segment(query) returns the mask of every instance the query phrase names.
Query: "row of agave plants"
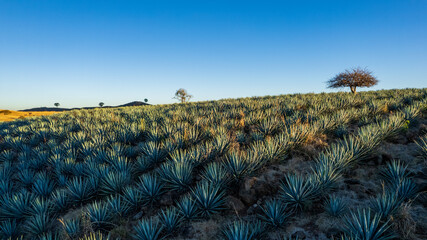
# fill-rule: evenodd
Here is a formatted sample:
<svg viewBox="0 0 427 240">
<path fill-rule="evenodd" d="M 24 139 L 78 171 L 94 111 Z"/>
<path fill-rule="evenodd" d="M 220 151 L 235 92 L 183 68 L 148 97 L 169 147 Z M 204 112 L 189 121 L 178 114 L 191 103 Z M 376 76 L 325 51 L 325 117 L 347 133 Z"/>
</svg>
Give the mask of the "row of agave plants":
<svg viewBox="0 0 427 240">
<path fill-rule="evenodd" d="M 118 225 L 120 221 L 143 210 L 147 218 L 137 223 L 134 228 L 134 239 L 154 239 L 172 234 L 183 220 L 190 220 L 210 216 L 223 209 L 227 189 L 269 162 L 283 160 L 291 148 L 302 144 L 307 136 L 318 132 L 335 130 L 356 119 L 363 125 L 382 118 L 387 97 L 395 93 L 375 92 L 356 98 L 343 95 L 305 96 L 301 95 L 258 99 L 228 100 L 220 102 L 152 107 L 148 109 L 123 109 L 88 111 L 78 111 L 60 115 L 0 125 L 0 158 L 1 164 L 0 197 L 0 236 L 11 239 L 24 235 L 28 238 L 44 238 L 67 237 L 74 240 L 84 233 L 82 221 L 88 221 L 91 229 L 105 232 Z M 414 102 L 425 99 L 425 91 L 407 90 L 393 97 L 393 102 L 386 105 L 393 110 L 402 109 L 407 119 L 417 116 L 419 109 Z M 182 197 L 175 205 L 158 211 L 149 211 L 157 207 L 166 190 Z M 72 209 L 83 209 L 85 218 L 71 218 L 56 220 Z M 326 104 L 318 104 L 322 99 Z M 337 101 L 330 100 L 336 97 Z"/>
<path fill-rule="evenodd" d="M 408 115 L 397 113 L 378 123 L 370 124 L 359 129 L 357 134 L 347 136 L 330 146 L 317 156 L 310 173 L 305 176 L 288 174 L 282 183 L 277 197 L 265 202 L 261 208 L 262 212 L 259 216 L 260 221 L 235 221 L 225 227 L 223 233 L 226 239 L 262 239 L 267 229 L 283 227 L 289 221 L 290 217 L 308 208 L 315 202 L 323 202 L 324 210 L 332 217 L 342 219 L 342 234 L 339 239 L 377 239 L 382 240 L 393 239 L 397 236 L 390 230 L 390 222 L 404 203 L 413 200 L 417 195 L 417 186 L 411 178 L 407 169 L 407 165 L 399 161 L 394 161 L 387 163 L 386 167 L 379 172 L 383 182 L 383 192 L 371 199 L 370 205 L 360 209 L 349 210 L 345 199 L 331 194 L 335 189 L 339 180 L 359 163 L 368 158 L 381 142 L 397 134 L 421 113 L 417 111 Z M 417 142 L 422 156 L 427 159 L 425 135 Z M 408 113 L 412 107 L 410 106 L 402 112 Z M 285 235 L 282 239 L 289 239 Z"/>
</svg>

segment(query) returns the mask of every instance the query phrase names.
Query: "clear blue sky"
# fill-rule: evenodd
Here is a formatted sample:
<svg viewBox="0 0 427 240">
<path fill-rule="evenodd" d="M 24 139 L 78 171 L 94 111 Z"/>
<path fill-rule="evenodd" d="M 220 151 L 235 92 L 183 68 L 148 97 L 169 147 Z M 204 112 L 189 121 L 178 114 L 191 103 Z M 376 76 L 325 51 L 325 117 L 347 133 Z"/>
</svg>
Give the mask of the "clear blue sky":
<svg viewBox="0 0 427 240">
<path fill-rule="evenodd" d="M 73 0 L 0 0 L 0 109 L 20 109 L 52 105 L 57 101 L 64 107 L 96 106 L 101 100 L 107 105 L 116 105 L 146 98 L 153 104 L 172 103 L 175 90 L 182 87 L 194 95 L 194 101 L 253 96 L 329 91 L 324 82 L 344 69 L 355 66 L 369 67 L 381 81 L 374 89 L 384 89 L 413 87 L 418 88 L 427 87 L 427 0 L 315 1 L 219 1 L 179 1 Z"/>
</svg>

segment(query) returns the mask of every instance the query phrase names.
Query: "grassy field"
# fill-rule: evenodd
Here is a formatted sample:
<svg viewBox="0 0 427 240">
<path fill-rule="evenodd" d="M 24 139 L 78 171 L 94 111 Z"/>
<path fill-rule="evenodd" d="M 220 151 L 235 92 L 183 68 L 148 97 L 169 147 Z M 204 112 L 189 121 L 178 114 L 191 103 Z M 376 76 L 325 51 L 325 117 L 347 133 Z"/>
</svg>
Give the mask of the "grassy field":
<svg viewBox="0 0 427 240">
<path fill-rule="evenodd" d="M 362 92 L 356 95 L 345 93 L 300 94 L 237 99 L 179 104 L 70 111 L 42 117 L 21 119 L 0 124 L 0 238 L 49 239 L 176 239 L 223 239 L 227 240 L 264 239 L 280 240 L 289 239 L 427 239 L 427 117 L 427 88 Z"/>
<path fill-rule="evenodd" d="M 1 110 L 0 108 L 0 122 L 11 121 L 15 120 L 16 119 L 21 119 L 29 117 L 43 116 L 48 115 L 54 114 L 57 112 L 26 112 L 7 110 Z"/>
</svg>

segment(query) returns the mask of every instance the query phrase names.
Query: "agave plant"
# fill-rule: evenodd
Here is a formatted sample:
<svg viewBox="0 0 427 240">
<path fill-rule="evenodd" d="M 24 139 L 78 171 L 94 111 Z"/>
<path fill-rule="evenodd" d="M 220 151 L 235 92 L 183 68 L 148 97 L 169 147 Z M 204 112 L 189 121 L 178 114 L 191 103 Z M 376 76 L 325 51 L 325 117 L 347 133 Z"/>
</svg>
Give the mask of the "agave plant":
<svg viewBox="0 0 427 240">
<path fill-rule="evenodd" d="M 257 130 L 265 136 L 270 136 L 275 134 L 278 130 L 280 126 L 280 121 L 277 119 L 270 118 L 266 118 L 258 124 L 257 129 Z"/>
<path fill-rule="evenodd" d="M 0 153 L 0 162 L 3 163 L 5 162 L 12 163 L 16 156 L 15 152 L 11 150 L 5 150 Z"/>
<path fill-rule="evenodd" d="M 403 199 L 398 197 L 396 193 L 395 192 L 383 191 L 383 193 L 372 200 L 372 209 L 381 216 L 386 219 L 390 216 L 394 215 L 396 213 L 403 202 Z"/>
<path fill-rule="evenodd" d="M 112 171 L 107 174 L 105 178 L 102 178 L 101 183 L 101 187 L 100 192 L 103 194 L 107 195 L 114 194 L 118 194 L 122 193 L 125 187 L 129 184 L 131 180 L 131 176 L 129 172 L 124 172 L 122 171 L 118 172 L 114 172 Z"/>
<path fill-rule="evenodd" d="M 64 212 L 68 207 L 70 203 L 69 196 L 67 195 L 67 191 L 64 189 L 58 189 L 52 193 L 51 200 L 53 207 L 54 211 L 57 212 Z"/>
<path fill-rule="evenodd" d="M 393 234 L 389 231 L 390 225 L 388 221 L 381 223 L 381 216 L 377 214 L 372 214 L 370 209 L 366 210 L 367 209 L 360 210 L 360 209 L 355 212 L 353 212 L 345 218 L 345 229 L 348 235 L 356 239 L 377 240 L 386 240 L 395 238 Z"/>
<path fill-rule="evenodd" d="M 291 215 L 289 210 L 287 209 L 287 205 L 284 204 L 280 201 L 276 199 L 272 200 L 270 200 L 266 202 L 265 201 L 264 207 L 261 207 L 262 212 L 264 212 L 260 216 L 262 220 L 266 222 L 268 224 L 276 228 L 278 227 L 282 227 L 285 223 L 289 216 Z"/>
<path fill-rule="evenodd" d="M 181 222 L 181 218 L 182 218 L 179 214 L 178 210 L 175 208 L 168 208 L 165 210 L 161 210 L 160 214 L 159 215 L 159 220 L 167 234 L 170 235 L 180 226 Z"/>
<path fill-rule="evenodd" d="M 319 189 L 320 193 L 325 194 L 331 190 L 335 188 L 337 183 L 341 177 L 340 169 L 335 167 L 332 162 L 328 162 L 322 161 L 323 162 L 319 162 L 312 167 L 311 182 L 316 185 Z"/>
<path fill-rule="evenodd" d="M 14 191 L 13 187 L 13 183 L 9 180 L 7 180 L 1 179 L 0 182 L 0 195 L 8 195 L 13 193 Z"/>
<path fill-rule="evenodd" d="M 119 156 L 112 161 L 109 162 L 113 170 L 117 172 L 121 172 L 123 173 L 130 174 L 131 172 L 132 167 L 131 163 L 127 158 Z"/>
<path fill-rule="evenodd" d="M 372 140 L 365 140 L 359 137 L 355 137 L 351 136 L 349 137 L 345 137 L 340 143 L 346 151 L 347 152 L 351 153 L 351 158 L 347 161 L 351 163 L 350 164 L 350 165 L 355 162 L 361 161 L 367 159 L 376 146 L 379 144 L 379 141 L 374 143 Z"/>
<path fill-rule="evenodd" d="M 190 220 L 197 218 L 199 213 L 196 205 L 196 201 L 193 199 L 191 195 L 186 195 L 180 199 L 176 204 L 179 212 L 185 219 Z"/>
<path fill-rule="evenodd" d="M 214 149 L 213 154 L 214 155 L 209 158 L 212 159 L 215 155 L 215 157 L 219 157 L 223 156 L 229 151 L 230 147 L 230 140 L 225 133 L 223 133 L 215 136 L 211 143 L 212 143 Z"/>
<path fill-rule="evenodd" d="M 37 194 L 39 196 L 44 197 L 46 198 L 50 196 L 55 187 L 55 182 L 50 179 L 50 178 L 46 176 L 41 176 L 43 177 L 37 177 L 34 183 L 32 188 L 33 192 Z"/>
<path fill-rule="evenodd" d="M 30 215 L 31 211 L 31 203 L 35 197 L 28 193 L 18 193 L 13 195 L 9 196 L 8 195 L 0 196 L 0 220 L 11 220 L 15 219 L 20 220 Z"/>
<path fill-rule="evenodd" d="M 136 233 L 132 237 L 136 240 L 155 240 L 162 239 L 161 237 L 162 227 L 158 222 L 153 220 L 154 219 L 144 219 L 140 221 L 139 221 L 135 227 L 134 228 L 134 229 Z"/>
<path fill-rule="evenodd" d="M 29 187 L 33 184 L 34 180 L 35 174 L 33 171 L 26 168 L 22 168 L 18 173 L 18 181 L 25 187 Z"/>
<path fill-rule="evenodd" d="M 254 171 L 255 165 L 254 167 L 254 162 L 250 161 L 247 157 L 242 154 L 239 154 L 235 152 L 232 152 L 232 153 L 228 155 L 222 163 L 224 167 L 230 175 L 233 180 L 236 181 L 240 181 L 245 177 L 252 173 Z"/>
<path fill-rule="evenodd" d="M 425 159 L 427 159 L 427 135 L 423 136 L 425 137 L 420 137 L 420 138 L 416 143 L 419 148 L 420 155 Z"/>
<path fill-rule="evenodd" d="M 403 115 L 401 114 L 394 114 L 379 123 L 379 128 L 383 136 L 383 139 L 387 139 L 397 135 L 403 128 L 405 124 L 406 123 Z"/>
<path fill-rule="evenodd" d="M 52 225 L 52 221 L 50 217 L 46 214 L 38 214 L 40 215 L 36 215 L 29 218 L 24 227 L 24 231 L 32 238 L 36 238 L 36 239 L 41 236 L 48 233 L 53 226 Z"/>
<path fill-rule="evenodd" d="M 70 239 L 74 239 L 78 237 L 81 233 L 81 222 L 80 218 L 72 218 L 67 220 L 61 219 L 59 219 L 59 220 L 62 225 L 62 227 L 65 232 Z"/>
<path fill-rule="evenodd" d="M 18 239 L 21 233 L 22 235 L 21 230 L 19 227 L 19 226 L 15 220 L 5 220 L 7 221 L 0 222 L 0 238 L 3 239 Z"/>
<path fill-rule="evenodd" d="M 137 174 L 143 173 L 150 169 L 152 165 L 151 160 L 144 156 L 139 156 L 134 163 L 133 167 L 133 171 Z"/>
<path fill-rule="evenodd" d="M 154 142 L 148 142 L 141 146 L 141 149 L 144 154 L 151 164 L 157 164 L 163 161 L 166 156 L 166 152 L 157 144 Z"/>
<path fill-rule="evenodd" d="M 58 240 L 62 239 L 63 235 L 62 237 L 59 233 L 52 232 L 48 232 L 43 234 L 39 237 L 39 240 Z"/>
<path fill-rule="evenodd" d="M 391 185 L 395 185 L 398 184 L 409 176 L 409 174 L 407 170 L 407 165 L 403 163 L 398 160 L 394 160 L 386 164 L 388 165 L 386 167 L 386 168 L 382 170 L 380 174 L 387 183 Z"/>
<path fill-rule="evenodd" d="M 95 232 L 88 233 L 90 234 L 83 237 L 84 238 L 79 238 L 79 240 L 110 240 L 110 237 L 108 236 L 103 235 L 99 230 L 98 232 L 94 233 Z"/>
<path fill-rule="evenodd" d="M 295 210 L 301 210 L 309 206 L 311 202 L 315 200 L 319 195 L 319 188 L 317 184 L 309 180 L 297 175 L 287 175 L 285 178 L 285 182 L 281 182 L 279 194 L 281 199 L 284 203 L 289 205 L 289 207 Z"/>
<path fill-rule="evenodd" d="M 225 199 L 225 194 L 219 186 L 215 186 L 206 182 L 200 182 L 195 188 L 191 190 L 192 195 L 201 211 L 201 215 L 204 217 L 209 217 L 214 214 L 224 209 Z"/>
<path fill-rule="evenodd" d="M 141 205 L 143 201 L 143 197 L 140 190 L 138 188 L 131 186 L 129 186 L 125 188 L 123 192 L 123 199 L 127 206 L 128 205 L 132 211 L 136 209 Z"/>
<path fill-rule="evenodd" d="M 139 179 L 139 189 L 143 198 L 146 203 L 152 204 L 160 198 L 164 191 L 163 186 L 154 175 L 147 174 L 142 176 Z"/>
<path fill-rule="evenodd" d="M 81 178 L 73 178 L 67 185 L 67 189 L 71 198 L 71 200 L 80 204 L 92 198 L 95 191 L 93 187 L 88 181 Z"/>
<path fill-rule="evenodd" d="M 186 162 L 170 161 L 172 162 L 167 162 L 159 169 L 159 173 L 161 177 L 162 181 L 166 182 L 166 186 L 172 190 L 183 192 L 189 188 L 192 182 L 192 176 L 193 166 L 190 162 Z"/>
<path fill-rule="evenodd" d="M 86 208 L 86 213 L 89 219 L 92 224 L 92 227 L 96 230 L 107 229 L 112 226 L 112 223 L 113 217 L 111 213 L 106 205 L 100 202 L 95 201 Z"/>
<path fill-rule="evenodd" d="M 264 225 L 260 222 L 251 223 L 238 220 L 240 221 L 235 221 L 230 224 L 229 224 L 222 229 L 222 235 L 223 235 L 222 239 L 227 240 L 250 240 L 261 239 L 262 235 L 264 231 Z"/>
<path fill-rule="evenodd" d="M 201 174 L 201 177 L 207 181 L 214 185 L 222 186 L 226 186 L 228 184 L 229 180 L 227 173 L 227 172 L 223 166 L 216 162 L 215 162 L 206 166 L 204 170 Z"/>
<path fill-rule="evenodd" d="M 401 110 L 403 115 L 406 120 L 412 121 L 417 118 L 417 117 L 421 112 L 420 107 L 417 103 L 417 105 L 413 105 L 406 107 L 405 108 Z"/>
<path fill-rule="evenodd" d="M 404 179 L 398 183 L 396 183 L 389 188 L 394 189 L 396 189 L 396 193 L 398 198 L 402 199 L 405 201 L 409 199 L 413 199 L 417 194 L 419 190 L 417 185 L 416 184 L 412 179 L 408 178 L 406 179 Z"/>
<path fill-rule="evenodd" d="M 49 216 L 52 212 L 53 208 L 52 203 L 48 200 L 43 199 L 45 198 L 36 198 L 36 199 L 32 201 L 30 211 L 32 215 L 40 215 L 44 214 Z"/>
<path fill-rule="evenodd" d="M 107 202 L 107 206 L 112 210 L 112 215 L 115 217 L 121 217 L 121 218 L 127 215 L 131 208 L 127 201 L 123 200 L 123 197 L 119 195 L 120 196 L 116 196 L 108 198 Z"/>
<path fill-rule="evenodd" d="M 331 216 L 336 217 L 341 217 L 347 210 L 347 203 L 343 198 L 339 198 L 334 195 L 332 195 L 325 201 L 324 206 L 324 208 L 327 213 Z"/>
</svg>

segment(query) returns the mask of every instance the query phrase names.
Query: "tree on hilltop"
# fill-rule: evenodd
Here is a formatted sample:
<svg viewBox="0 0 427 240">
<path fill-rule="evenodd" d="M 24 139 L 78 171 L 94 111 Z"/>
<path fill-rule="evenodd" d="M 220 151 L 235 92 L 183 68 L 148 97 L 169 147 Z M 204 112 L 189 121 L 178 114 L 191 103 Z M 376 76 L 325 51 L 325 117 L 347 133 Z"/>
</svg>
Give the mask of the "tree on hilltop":
<svg viewBox="0 0 427 240">
<path fill-rule="evenodd" d="M 54 106 L 58 108 L 60 105 L 60 103 L 54 103 Z"/>
<path fill-rule="evenodd" d="M 104 106 L 104 102 L 100 102 L 99 105 L 101 108 Z"/>
<path fill-rule="evenodd" d="M 338 74 L 333 78 L 328 81 L 328 88 L 350 87 L 351 92 L 354 94 L 356 93 L 356 87 L 370 87 L 376 85 L 379 81 L 373 76 L 371 71 L 358 67 L 356 68 L 348 69 L 343 72 Z"/>
<path fill-rule="evenodd" d="M 182 103 L 188 102 L 193 96 L 188 93 L 185 89 L 181 88 L 176 91 L 174 99 L 176 99 Z"/>
</svg>

